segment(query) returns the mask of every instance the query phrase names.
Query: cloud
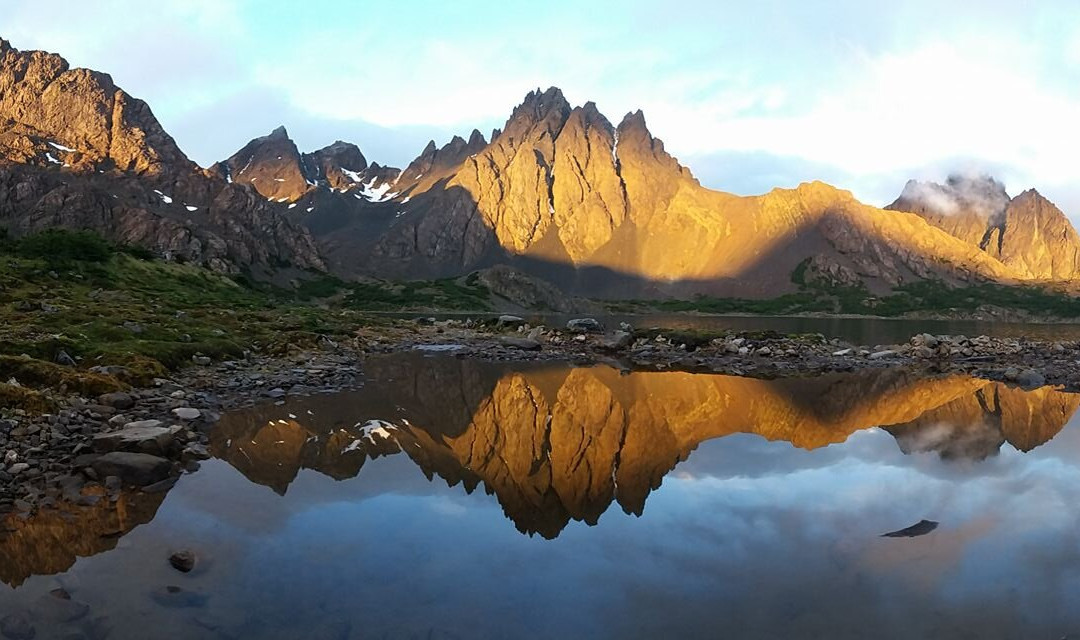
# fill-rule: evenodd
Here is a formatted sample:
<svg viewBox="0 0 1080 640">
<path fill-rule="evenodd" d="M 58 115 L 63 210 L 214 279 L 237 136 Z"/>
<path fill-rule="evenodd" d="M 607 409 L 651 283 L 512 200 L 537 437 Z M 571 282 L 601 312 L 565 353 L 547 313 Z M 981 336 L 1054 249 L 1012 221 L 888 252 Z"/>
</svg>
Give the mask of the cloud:
<svg viewBox="0 0 1080 640">
<path fill-rule="evenodd" d="M 251 139 L 265 134 L 283 124 L 302 152 L 315 150 L 340 139 L 358 144 L 369 162 L 402 167 L 416 157 L 430 139 L 441 145 L 459 131 L 455 128 L 421 125 L 388 128 L 358 118 L 338 119 L 313 114 L 290 103 L 283 91 L 255 85 L 246 87 L 212 102 L 176 115 L 161 118 L 163 123 L 195 161 L 205 166 L 228 157 Z"/>
<path fill-rule="evenodd" d="M 968 7 L 917 0 L 887 7 L 845 0 L 798 6 L 776 0 L 742 4 L 686 2 L 676 11 L 647 2 L 593 3 L 587 20 L 574 2 L 552 0 L 541 13 L 530 6 L 504 6 L 478 0 L 442 4 L 409 0 L 394 4 L 324 0 L 303 5 L 286 2 L 160 2 L 150 6 L 135 0 L 106 0 L 102 3 L 21 3 L 5 14 L 5 35 L 21 48 L 38 47 L 61 52 L 74 63 L 109 71 L 129 92 L 147 99 L 187 152 L 204 164 L 243 144 L 256 123 L 260 133 L 274 120 L 313 138 L 371 137 L 355 140 L 373 160 L 403 164 L 425 137 L 438 138 L 499 125 L 530 88 L 560 85 L 574 104 L 592 100 L 614 121 L 627 111 L 643 108 L 653 131 L 711 187 L 765 192 L 773 175 L 780 181 L 824 178 L 878 205 L 892 201 L 909 177 L 940 179 L 952 171 L 991 172 L 1017 192 L 1033 185 L 1068 211 L 1080 215 L 1080 198 L 1073 187 L 1072 154 L 1080 145 L 1080 130 L 1070 125 L 1080 109 L 1080 36 L 1078 8 L 1061 1 L 1030 7 L 990 0 L 975 14 Z M 209 110 L 266 95 L 268 107 L 212 118 Z M 745 168 L 695 164 L 725 158 L 745 159 Z M 332 124 L 345 133 L 326 134 Z"/>
</svg>

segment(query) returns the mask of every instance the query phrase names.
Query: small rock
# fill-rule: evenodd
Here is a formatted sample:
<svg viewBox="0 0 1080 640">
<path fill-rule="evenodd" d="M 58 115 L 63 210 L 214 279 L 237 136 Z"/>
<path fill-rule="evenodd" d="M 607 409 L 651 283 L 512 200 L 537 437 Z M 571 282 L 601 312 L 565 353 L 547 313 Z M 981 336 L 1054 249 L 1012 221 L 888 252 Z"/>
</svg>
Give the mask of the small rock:
<svg viewBox="0 0 1080 640">
<path fill-rule="evenodd" d="M 196 563 L 196 556 L 194 552 L 188 549 L 184 549 L 175 552 L 170 555 L 169 560 L 170 565 L 177 570 L 183 573 L 188 573 L 193 570 Z"/>
<path fill-rule="evenodd" d="M 881 350 L 883 351 L 872 352 L 868 357 L 873 360 L 889 358 L 896 356 L 897 352 L 894 350 Z"/>
<path fill-rule="evenodd" d="M 125 429 L 150 429 L 162 426 L 164 423 L 160 420 L 150 419 L 152 420 L 145 420 L 128 422 L 123 425 Z"/>
<path fill-rule="evenodd" d="M 17 475 L 29 469 L 31 466 L 27 463 L 20 462 L 11 465 L 6 471 L 12 475 Z"/>
<path fill-rule="evenodd" d="M 187 407 L 180 407 L 172 410 L 173 415 L 182 420 L 191 421 L 199 419 L 202 415 L 199 409 Z"/>
<path fill-rule="evenodd" d="M 89 605 L 73 600 L 68 592 L 63 589 L 55 589 L 43 595 L 38 599 L 35 610 L 46 617 L 63 622 L 72 622 L 86 616 L 89 611 Z"/>
<path fill-rule="evenodd" d="M 99 403 L 119 410 L 126 410 L 132 408 L 135 403 L 134 399 L 130 394 L 122 392 L 114 392 L 101 395 L 98 399 Z"/>
</svg>

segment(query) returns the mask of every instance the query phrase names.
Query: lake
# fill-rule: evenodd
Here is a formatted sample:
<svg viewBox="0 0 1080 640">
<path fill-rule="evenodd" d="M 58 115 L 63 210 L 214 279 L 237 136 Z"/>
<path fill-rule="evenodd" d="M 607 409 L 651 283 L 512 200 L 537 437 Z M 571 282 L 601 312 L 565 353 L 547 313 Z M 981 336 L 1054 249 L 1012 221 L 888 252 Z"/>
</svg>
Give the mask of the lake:
<svg viewBox="0 0 1080 640">
<path fill-rule="evenodd" d="M 332 396 L 302 397 L 226 415 L 211 433 L 212 459 L 166 494 L 125 493 L 114 503 L 46 510 L 26 520 L 8 516 L 0 542 L 0 616 L 34 626 L 37 638 L 829 638 L 1060 638 L 1080 633 L 1080 397 L 1047 388 L 1029 391 L 959 375 L 925 378 L 903 370 L 877 370 L 810 378 L 767 380 L 675 372 L 623 372 L 605 367 L 479 362 L 439 355 L 403 354 L 367 358 L 362 388 Z M 197 553 L 196 570 L 183 575 L 167 563 L 171 551 L 187 548 Z"/>
</svg>

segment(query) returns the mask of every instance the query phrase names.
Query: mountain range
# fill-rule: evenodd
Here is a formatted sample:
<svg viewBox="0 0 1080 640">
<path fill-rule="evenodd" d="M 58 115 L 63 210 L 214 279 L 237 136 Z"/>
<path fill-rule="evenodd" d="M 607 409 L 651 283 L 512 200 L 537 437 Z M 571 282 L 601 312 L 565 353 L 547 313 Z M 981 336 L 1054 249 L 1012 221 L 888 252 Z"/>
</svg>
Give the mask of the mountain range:
<svg viewBox="0 0 1080 640">
<path fill-rule="evenodd" d="M 392 168 L 368 160 L 357 145 L 342 140 L 311 152 L 300 151 L 283 126 L 242 146 L 235 154 L 204 170 L 188 159 L 143 102 L 119 89 L 106 73 L 72 68 L 59 55 L 38 51 L 21 52 L 0 39 L 0 225 L 16 235 L 51 227 L 90 228 L 118 242 L 141 245 L 167 258 L 204 264 L 220 271 L 269 276 L 284 269 L 327 271 L 344 278 L 426 279 L 459 276 L 499 264 L 548 280 L 568 292 L 595 297 L 621 298 L 708 295 L 768 298 L 809 284 L 863 286 L 876 293 L 931 278 L 951 284 L 1070 281 L 1080 273 L 1080 238 L 1064 214 L 1033 189 L 1013 198 L 991 177 L 951 177 L 943 184 L 909 182 L 897 200 L 883 209 L 860 203 L 851 193 L 817 181 L 748 198 L 704 188 L 650 131 L 641 111 L 628 113 L 615 125 L 590 102 L 573 107 L 558 88 L 531 91 L 489 138 L 475 130 L 440 147 L 431 141 L 406 168 Z"/>
</svg>

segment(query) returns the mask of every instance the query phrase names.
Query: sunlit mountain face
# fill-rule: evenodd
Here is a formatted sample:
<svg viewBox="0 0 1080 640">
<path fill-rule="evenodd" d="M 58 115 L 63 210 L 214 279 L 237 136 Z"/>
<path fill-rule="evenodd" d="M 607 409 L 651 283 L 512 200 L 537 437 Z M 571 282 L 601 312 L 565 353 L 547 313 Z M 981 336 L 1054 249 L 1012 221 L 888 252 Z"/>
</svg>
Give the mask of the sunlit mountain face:
<svg viewBox="0 0 1080 640">
<path fill-rule="evenodd" d="M 145 103 L 123 91 L 106 73 L 71 67 L 59 53 L 21 50 L 0 38 L 0 193 L 4 194 L 0 222 L 16 236 L 55 227 L 93 230 L 116 242 L 141 246 L 160 256 L 268 278 L 286 264 L 348 278 L 428 279 L 463 276 L 489 267 L 508 266 L 574 294 L 598 298 L 658 298 L 706 295 L 766 298 L 812 286 L 864 288 L 875 296 L 926 279 L 957 286 L 980 283 L 1067 282 L 1080 273 L 1080 238 L 1063 212 L 1032 189 L 1012 199 L 995 179 L 950 178 L 945 185 L 911 182 L 887 211 L 858 201 L 850 191 L 817 181 L 746 197 L 704 187 L 649 128 L 643 111 L 604 115 L 593 101 L 573 105 L 558 87 L 529 91 L 491 135 L 464 131 L 439 144 L 432 140 L 404 169 L 382 165 L 362 153 L 363 141 L 337 141 L 318 149 L 300 151 L 283 126 L 248 142 L 236 140 L 237 153 L 201 169 L 186 156 Z"/>
</svg>

